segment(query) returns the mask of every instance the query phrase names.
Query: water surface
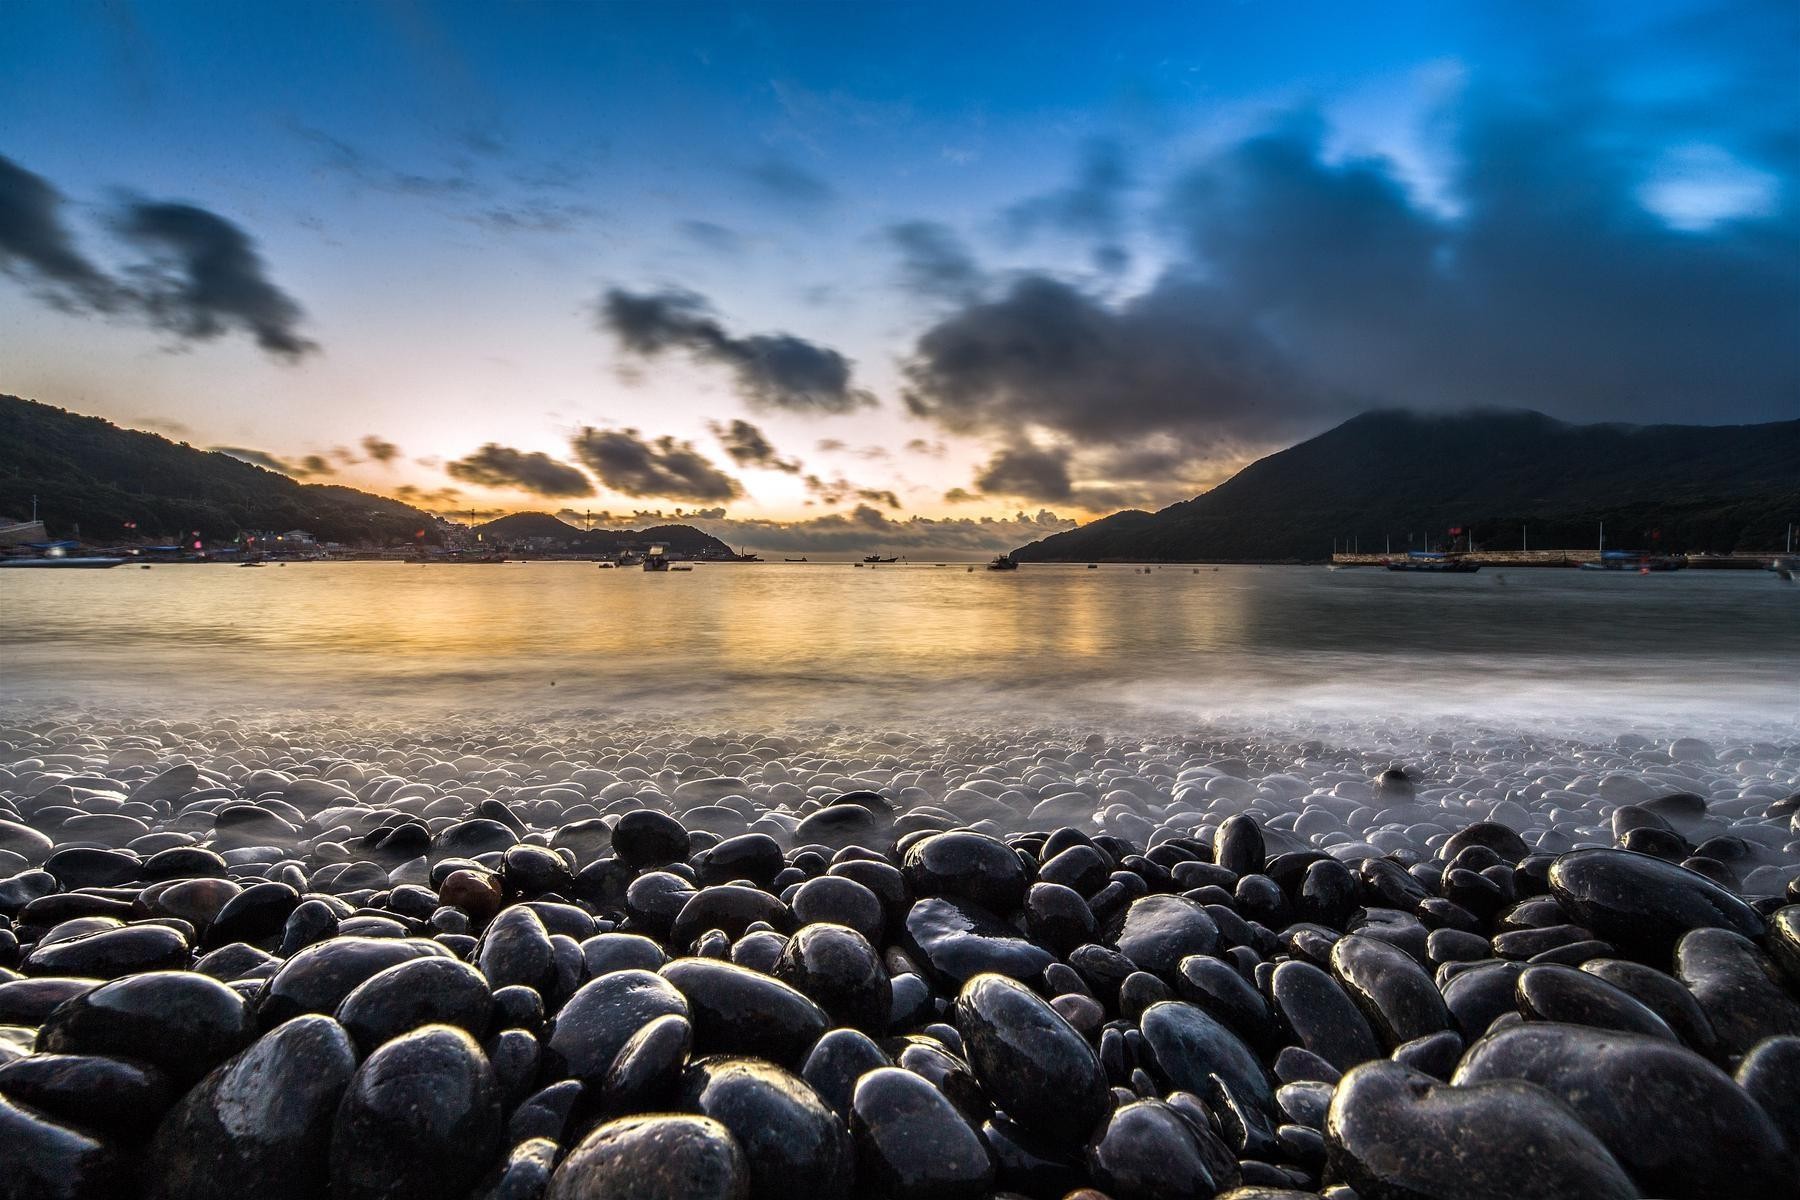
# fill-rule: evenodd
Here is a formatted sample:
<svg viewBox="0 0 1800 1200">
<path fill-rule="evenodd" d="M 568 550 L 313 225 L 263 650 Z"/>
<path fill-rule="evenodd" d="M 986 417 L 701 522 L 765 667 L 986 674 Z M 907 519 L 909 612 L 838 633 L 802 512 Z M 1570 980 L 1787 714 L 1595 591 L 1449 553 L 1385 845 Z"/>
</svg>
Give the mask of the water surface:
<svg viewBox="0 0 1800 1200">
<path fill-rule="evenodd" d="M 526 716 L 551 710 L 757 725 L 820 718 L 906 726 L 960 722 L 1193 721 L 1247 726 L 1488 727 L 1556 733 L 1639 731 L 1784 738 L 1800 729 L 1800 591 L 1765 572 L 1688 572 L 1649 576 L 1518 570 L 1445 578 L 1311 567 L 1027 567 L 1013 574 L 921 565 L 715 564 L 669 575 L 546 562 L 493 565 L 302 563 L 251 570 L 218 565 L 0 574 L 5 640 L 0 695 L 17 705 L 99 704 L 175 716 L 232 708 L 405 714 L 442 708 Z"/>
</svg>

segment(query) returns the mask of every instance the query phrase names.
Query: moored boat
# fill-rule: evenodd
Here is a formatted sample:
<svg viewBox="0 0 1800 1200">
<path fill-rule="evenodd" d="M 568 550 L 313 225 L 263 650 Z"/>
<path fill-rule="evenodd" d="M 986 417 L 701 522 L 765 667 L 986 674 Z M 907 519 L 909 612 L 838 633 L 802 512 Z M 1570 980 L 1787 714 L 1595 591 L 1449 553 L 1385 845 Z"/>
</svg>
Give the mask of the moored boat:
<svg viewBox="0 0 1800 1200">
<path fill-rule="evenodd" d="M 997 556 L 988 564 L 987 569 L 993 571 L 1003 571 L 1018 570 L 1019 563 L 1006 553 Z"/>
<path fill-rule="evenodd" d="M 1481 565 L 1454 553 L 1426 551 L 1411 551 L 1403 558 L 1390 558 L 1383 561 L 1389 571 L 1443 574 L 1475 573 L 1481 569 Z"/>
</svg>

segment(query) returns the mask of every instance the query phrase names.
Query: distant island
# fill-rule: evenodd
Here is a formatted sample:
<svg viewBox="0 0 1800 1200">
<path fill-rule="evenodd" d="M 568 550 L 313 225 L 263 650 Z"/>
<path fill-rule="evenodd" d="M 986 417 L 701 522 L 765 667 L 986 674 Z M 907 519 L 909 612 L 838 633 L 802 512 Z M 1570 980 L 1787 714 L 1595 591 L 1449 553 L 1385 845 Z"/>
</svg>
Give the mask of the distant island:
<svg viewBox="0 0 1800 1200">
<path fill-rule="evenodd" d="M 35 508 L 44 516 L 46 536 L 104 545 L 157 540 L 184 543 L 196 534 L 208 545 L 233 542 L 250 532 L 304 533 L 307 546 L 336 544 L 354 548 L 468 542 L 475 546 L 613 556 L 622 550 L 662 541 L 675 557 L 733 558 L 724 542 L 688 525 L 664 525 L 642 530 L 580 530 L 544 512 L 510 515 L 469 530 L 411 505 L 344 486 L 303 483 L 222 452 L 201 450 L 156 434 L 122 428 L 110 422 L 11 395 L 0 395 L 0 517 L 24 518 Z"/>
<path fill-rule="evenodd" d="M 1608 547 L 1674 554 L 1762 553 L 1781 549 L 1787 524 L 1800 518 L 1800 420 L 1743 426 L 1569 424 L 1530 410 L 1435 416 L 1376 410 L 1251 464 L 1209 492 L 1155 512 L 1125 511 L 1026 545 L 1013 552 L 1018 561 L 1319 561 L 1354 545 L 1364 553 L 1458 545 L 1491 550 L 1596 548 L 1600 522 L 1605 522 Z"/>
</svg>

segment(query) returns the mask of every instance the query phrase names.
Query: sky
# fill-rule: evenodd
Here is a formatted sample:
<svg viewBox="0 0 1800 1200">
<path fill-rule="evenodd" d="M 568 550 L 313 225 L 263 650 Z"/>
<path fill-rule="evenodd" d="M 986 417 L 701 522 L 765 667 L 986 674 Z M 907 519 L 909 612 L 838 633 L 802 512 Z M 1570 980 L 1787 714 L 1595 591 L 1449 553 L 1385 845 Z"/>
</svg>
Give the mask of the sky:
<svg viewBox="0 0 1800 1200">
<path fill-rule="evenodd" d="M 344 483 L 468 517 L 539 508 L 605 526 L 678 516 L 760 549 L 996 550 L 1124 507 L 1156 508 L 1210 488 L 1248 461 L 1370 408 L 1534 408 L 1571 421 L 1743 423 L 1800 416 L 1800 5 L 1778 2 L 1190 2 L 1177 4 L 181 3 L 12 0 L 0 44 L 0 390 L 241 455 L 312 482 Z"/>
</svg>

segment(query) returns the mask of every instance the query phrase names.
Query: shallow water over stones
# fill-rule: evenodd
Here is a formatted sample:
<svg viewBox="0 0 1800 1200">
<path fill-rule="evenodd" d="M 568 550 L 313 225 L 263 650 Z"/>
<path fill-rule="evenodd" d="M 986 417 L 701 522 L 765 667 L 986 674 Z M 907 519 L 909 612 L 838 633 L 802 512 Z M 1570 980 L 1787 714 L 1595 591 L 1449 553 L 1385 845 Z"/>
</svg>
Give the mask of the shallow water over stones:
<svg viewBox="0 0 1800 1200">
<path fill-rule="evenodd" d="M 0 730 L 0 1196 L 220 1196 L 517 1200 L 653 1197 L 1251 1197 L 1704 1196 L 1711 1185 L 1766 1195 L 1800 1174 L 1800 1112 L 1789 1097 L 1800 1046 L 1800 745 L 1549 744 L 1497 735 L 1444 741 L 1417 763 L 1311 741 L 976 732 L 932 739 L 840 729 L 691 736 L 644 728 L 623 739 L 566 724 L 535 733 L 260 730 L 225 718 L 206 724 L 82 720 Z"/>
</svg>

